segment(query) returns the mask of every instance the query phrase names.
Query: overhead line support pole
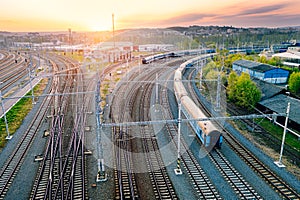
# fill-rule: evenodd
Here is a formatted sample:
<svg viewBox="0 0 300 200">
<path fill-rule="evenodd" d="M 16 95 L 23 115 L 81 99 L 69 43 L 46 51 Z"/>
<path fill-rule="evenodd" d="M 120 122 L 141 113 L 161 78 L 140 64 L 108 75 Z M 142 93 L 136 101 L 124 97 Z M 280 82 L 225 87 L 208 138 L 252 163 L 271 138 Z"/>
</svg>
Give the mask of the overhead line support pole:
<svg viewBox="0 0 300 200">
<path fill-rule="evenodd" d="M 96 182 L 102 182 L 107 180 L 107 178 L 104 165 L 103 151 L 102 147 L 101 134 L 102 126 L 100 114 L 101 113 L 101 109 L 100 102 L 101 104 L 100 87 L 100 79 L 97 83 L 96 91 L 95 94 L 95 98 L 96 102 L 95 102 L 96 124 L 97 128 L 96 129 L 97 145 L 97 149 L 98 165 L 97 164 L 98 170 L 97 175 Z"/>
<path fill-rule="evenodd" d="M 180 159 L 180 146 L 181 130 L 181 102 L 179 99 L 178 108 L 178 139 L 177 154 L 177 167 L 178 168 L 174 169 L 176 175 L 181 175 L 182 173 L 182 171 L 180 165 L 181 160 Z"/>
<path fill-rule="evenodd" d="M 7 119 L 6 116 L 6 112 L 4 106 L 2 94 L 1 89 L 0 92 L 0 98 L 2 110 L 5 123 L 5 124 L 7 135 L 6 139 L 9 140 L 13 137 L 10 135 Z"/>
<path fill-rule="evenodd" d="M 288 121 L 290 109 L 290 102 L 288 102 L 287 108 L 285 121 L 284 130 L 283 134 L 281 147 L 279 160 L 274 162 L 277 166 L 281 168 L 286 166 L 282 164 L 282 157 L 284 146 L 285 139 L 287 128 Z"/>
</svg>

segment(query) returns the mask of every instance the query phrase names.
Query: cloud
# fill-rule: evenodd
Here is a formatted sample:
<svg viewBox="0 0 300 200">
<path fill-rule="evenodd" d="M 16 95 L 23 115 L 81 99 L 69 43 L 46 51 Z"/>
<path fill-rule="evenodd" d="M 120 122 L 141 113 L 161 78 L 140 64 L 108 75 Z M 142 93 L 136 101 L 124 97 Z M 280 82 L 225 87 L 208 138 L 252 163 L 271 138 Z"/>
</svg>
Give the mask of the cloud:
<svg viewBox="0 0 300 200">
<path fill-rule="evenodd" d="M 213 14 L 194 13 L 190 13 L 192 14 L 186 14 L 178 15 L 173 17 L 160 20 L 161 21 L 152 22 L 154 25 L 154 23 L 160 26 L 187 26 L 196 24 L 200 24 L 210 18 L 215 17 L 217 16 Z"/>
<path fill-rule="evenodd" d="M 192 23 L 203 19 L 207 17 L 212 17 L 216 15 L 208 14 L 197 13 L 193 13 L 191 14 L 186 14 L 177 16 L 164 20 L 163 19 L 163 23 L 169 24 L 172 23 Z"/>
<path fill-rule="evenodd" d="M 274 5 L 266 6 L 262 7 L 249 9 L 244 10 L 238 14 L 236 15 L 245 15 L 262 14 L 268 13 L 270 12 L 279 10 L 285 7 L 285 4 L 278 4 Z"/>
<path fill-rule="evenodd" d="M 279 14 L 275 14 L 249 15 L 232 15 L 220 16 L 213 18 L 211 22 L 212 24 L 223 25 L 229 25 L 245 27 L 276 27 L 293 26 L 297 25 L 298 27 L 300 20 L 300 14 L 283 14 L 277 13 Z"/>
<path fill-rule="evenodd" d="M 239 19 L 238 21 L 242 21 L 246 24 L 252 25 L 252 26 L 256 24 L 256 25 L 272 27 L 289 26 L 295 25 L 299 25 L 300 19 L 300 14 L 293 15 L 279 14 L 269 14 L 271 15 L 266 15 L 256 16 L 246 17 L 246 16 Z"/>
<path fill-rule="evenodd" d="M 183 14 L 168 18 L 162 19 L 153 20 L 152 17 L 146 17 L 142 16 L 133 18 L 129 18 L 125 20 L 123 19 L 121 23 L 124 25 L 128 25 L 133 24 L 140 26 L 146 26 L 144 27 L 150 26 L 157 27 L 166 26 L 181 25 L 183 26 L 188 25 L 192 25 L 196 23 L 198 23 L 204 20 L 206 18 L 212 17 L 216 16 L 211 14 L 195 13 L 191 13 L 189 14 Z"/>
</svg>

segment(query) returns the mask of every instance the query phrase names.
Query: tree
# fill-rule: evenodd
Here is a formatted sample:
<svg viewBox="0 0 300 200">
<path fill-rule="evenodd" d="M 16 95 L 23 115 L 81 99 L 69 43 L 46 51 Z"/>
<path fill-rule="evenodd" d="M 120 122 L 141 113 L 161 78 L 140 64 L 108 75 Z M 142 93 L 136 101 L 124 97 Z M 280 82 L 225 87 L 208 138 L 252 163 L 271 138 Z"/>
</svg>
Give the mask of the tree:
<svg viewBox="0 0 300 200">
<path fill-rule="evenodd" d="M 290 76 L 288 83 L 289 87 L 289 90 L 293 93 L 300 93 L 300 72 L 293 72 Z"/>
<path fill-rule="evenodd" d="M 282 66 L 282 63 L 279 57 L 272 57 L 271 59 L 266 62 L 270 65 L 277 66 Z"/>
<path fill-rule="evenodd" d="M 231 73 L 228 79 L 228 88 L 227 86 L 228 99 L 233 102 L 238 106 L 246 108 L 250 110 L 259 101 L 261 97 L 261 92 L 254 82 L 252 81 L 251 80 L 249 74 L 245 73 L 243 73 L 237 78 L 235 73 Z"/>
<path fill-rule="evenodd" d="M 235 71 L 231 71 L 230 75 L 229 73 L 228 82 L 227 90 L 228 98 L 231 102 L 232 101 L 235 99 L 236 87 L 236 83 L 238 79 L 238 76 Z"/>
<path fill-rule="evenodd" d="M 265 63 L 265 65 L 268 61 L 266 57 L 264 56 L 260 56 L 258 60 L 258 62 Z"/>
</svg>

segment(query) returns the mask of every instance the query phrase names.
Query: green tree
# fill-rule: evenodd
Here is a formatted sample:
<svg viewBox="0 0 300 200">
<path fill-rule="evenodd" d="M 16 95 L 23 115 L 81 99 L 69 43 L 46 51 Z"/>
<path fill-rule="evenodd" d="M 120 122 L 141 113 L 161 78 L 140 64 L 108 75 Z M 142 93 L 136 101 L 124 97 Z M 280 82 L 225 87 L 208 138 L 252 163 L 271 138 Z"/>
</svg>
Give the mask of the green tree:
<svg viewBox="0 0 300 200">
<path fill-rule="evenodd" d="M 289 89 L 292 93 L 296 93 L 296 94 L 300 93 L 300 72 L 293 72 L 290 77 L 288 82 L 289 88 Z"/>
<path fill-rule="evenodd" d="M 237 60 L 239 60 L 243 58 L 243 55 L 241 54 L 232 54 L 228 55 L 228 56 L 224 62 L 225 67 L 230 68 L 232 67 L 232 63 Z"/>
<path fill-rule="evenodd" d="M 270 65 L 277 66 L 282 66 L 282 63 L 279 57 L 272 57 L 271 59 L 266 62 Z"/>
<path fill-rule="evenodd" d="M 268 61 L 266 57 L 264 56 L 260 56 L 258 60 L 258 62 L 265 63 L 269 62 Z"/>
<path fill-rule="evenodd" d="M 238 79 L 238 76 L 235 71 L 231 71 L 231 72 L 228 77 L 228 83 L 227 90 L 228 98 L 231 102 L 232 101 L 235 99 L 236 87 L 236 83 Z"/>
<path fill-rule="evenodd" d="M 238 106 L 246 108 L 250 110 L 260 99 L 261 97 L 261 92 L 254 82 L 252 81 L 251 80 L 249 74 L 245 73 L 242 73 L 237 79 L 236 76 L 238 76 L 234 73 L 231 73 L 229 78 L 228 79 L 228 99 L 233 102 Z"/>
</svg>

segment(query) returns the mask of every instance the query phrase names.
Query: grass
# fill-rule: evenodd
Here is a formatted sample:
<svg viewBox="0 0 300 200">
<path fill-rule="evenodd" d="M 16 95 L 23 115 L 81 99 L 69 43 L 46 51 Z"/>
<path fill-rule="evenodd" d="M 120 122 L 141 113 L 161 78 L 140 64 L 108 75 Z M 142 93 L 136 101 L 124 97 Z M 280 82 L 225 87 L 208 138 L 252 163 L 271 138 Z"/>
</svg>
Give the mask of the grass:
<svg viewBox="0 0 300 200">
<path fill-rule="evenodd" d="M 260 125 L 266 130 L 274 137 L 279 138 L 277 139 L 282 140 L 283 132 L 283 128 L 279 127 L 280 126 L 275 125 L 268 120 L 266 119 L 255 119 L 256 122 L 260 122 Z M 294 147 L 296 150 L 300 152 L 300 143 L 297 137 L 298 136 L 296 136 L 292 134 L 287 132 L 285 140 L 285 143 L 292 147 Z"/>
<path fill-rule="evenodd" d="M 21 125 L 24 119 L 33 107 L 32 102 L 32 98 L 22 98 L 18 103 L 9 110 L 6 114 L 8 125 L 10 135 L 13 135 Z M 0 120 L 0 148 L 3 148 L 7 142 L 7 140 L 5 139 L 7 135 L 6 128 L 3 116 Z M 42 94 L 47 84 L 47 79 L 43 79 L 35 88 L 34 86 L 34 95 L 38 96 Z M 31 95 L 31 91 L 26 94 L 26 96 L 30 96 Z"/>
</svg>

